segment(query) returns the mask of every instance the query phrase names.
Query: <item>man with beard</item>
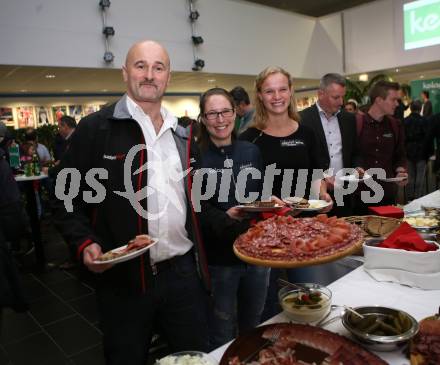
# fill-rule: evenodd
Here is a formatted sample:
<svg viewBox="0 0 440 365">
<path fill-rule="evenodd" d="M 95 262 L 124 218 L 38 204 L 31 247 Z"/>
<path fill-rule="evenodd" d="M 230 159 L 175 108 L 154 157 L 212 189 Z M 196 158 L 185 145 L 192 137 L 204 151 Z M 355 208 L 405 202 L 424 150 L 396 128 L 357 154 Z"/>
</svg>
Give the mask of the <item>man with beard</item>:
<svg viewBox="0 0 440 365">
<path fill-rule="evenodd" d="M 118 102 L 86 117 L 78 124 L 67 152 L 61 163 L 61 168 L 76 168 L 81 174 L 80 192 L 73 202 L 73 211 L 69 212 L 62 201 L 58 201 L 57 224 L 79 259 L 91 271 L 98 274 L 97 295 L 106 364 L 121 364 L 142 365 L 146 363 L 153 326 L 158 326 L 165 337 L 172 351 L 192 350 L 207 351 L 206 289 L 208 282 L 206 261 L 197 226 L 196 217 L 190 201 L 190 182 L 183 171 L 194 161 L 185 129 L 177 125 L 177 119 L 160 105 L 170 79 L 170 59 L 164 47 L 153 41 L 141 41 L 130 47 L 122 70 L 127 92 Z M 146 233 L 158 239 L 158 243 L 141 256 L 116 265 L 96 263 L 96 259 L 104 252 L 126 244 L 134 237 Z M 83 200 L 83 190 L 94 190 L 83 181 L 88 170 L 97 167 L 105 169 L 106 173 L 100 176 L 106 192 L 102 200 L 96 203 L 88 203 Z M 57 189 L 64 188 L 60 183 L 61 171 L 58 177 Z"/>
</svg>

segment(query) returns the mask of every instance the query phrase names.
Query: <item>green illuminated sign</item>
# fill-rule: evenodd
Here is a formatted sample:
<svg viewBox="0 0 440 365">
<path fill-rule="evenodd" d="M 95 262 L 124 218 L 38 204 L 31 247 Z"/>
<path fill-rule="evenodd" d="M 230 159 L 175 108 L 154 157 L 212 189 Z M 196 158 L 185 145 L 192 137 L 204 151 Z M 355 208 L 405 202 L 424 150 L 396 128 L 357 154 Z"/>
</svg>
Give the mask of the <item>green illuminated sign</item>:
<svg viewBox="0 0 440 365">
<path fill-rule="evenodd" d="M 440 44 L 440 0 L 420 0 L 405 4 L 404 5 L 404 46 L 405 50 Z"/>
</svg>

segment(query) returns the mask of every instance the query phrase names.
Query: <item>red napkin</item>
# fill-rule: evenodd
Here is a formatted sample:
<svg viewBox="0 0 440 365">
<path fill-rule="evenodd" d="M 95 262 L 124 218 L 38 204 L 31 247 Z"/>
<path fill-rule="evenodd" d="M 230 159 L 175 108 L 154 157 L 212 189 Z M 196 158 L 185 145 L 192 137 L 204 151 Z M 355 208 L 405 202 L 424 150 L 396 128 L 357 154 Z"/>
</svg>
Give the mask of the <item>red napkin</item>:
<svg viewBox="0 0 440 365">
<path fill-rule="evenodd" d="M 436 246 L 425 242 L 414 228 L 404 221 L 389 237 L 376 246 L 378 247 L 387 248 L 400 249 L 408 251 L 412 251 L 425 252 L 438 250 Z"/>
<path fill-rule="evenodd" d="M 281 208 L 271 212 L 261 212 L 261 216 L 263 220 L 266 219 L 270 218 L 276 215 L 281 216 L 283 216 L 287 214 L 287 213 L 292 209 L 288 207 L 284 207 L 282 208 Z"/>
<path fill-rule="evenodd" d="M 397 218 L 402 218 L 404 217 L 404 213 L 402 209 L 394 206 L 374 206 L 368 208 L 370 212 L 371 212 L 375 215 Z"/>
</svg>

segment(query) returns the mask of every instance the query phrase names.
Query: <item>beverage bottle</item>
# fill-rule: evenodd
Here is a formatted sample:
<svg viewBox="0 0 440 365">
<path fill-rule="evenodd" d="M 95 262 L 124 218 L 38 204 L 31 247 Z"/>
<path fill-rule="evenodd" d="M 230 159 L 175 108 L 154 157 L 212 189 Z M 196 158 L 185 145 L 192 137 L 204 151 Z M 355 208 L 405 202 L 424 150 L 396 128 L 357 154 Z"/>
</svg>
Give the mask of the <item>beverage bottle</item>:
<svg viewBox="0 0 440 365">
<path fill-rule="evenodd" d="M 33 175 L 32 166 L 32 165 L 31 161 L 25 161 L 24 164 L 24 168 L 25 176 L 27 176 L 28 177 Z"/>
<path fill-rule="evenodd" d="M 40 175 L 41 171 L 40 167 L 40 163 L 38 157 L 36 153 L 34 153 L 32 159 L 33 171 L 35 175 Z"/>
</svg>

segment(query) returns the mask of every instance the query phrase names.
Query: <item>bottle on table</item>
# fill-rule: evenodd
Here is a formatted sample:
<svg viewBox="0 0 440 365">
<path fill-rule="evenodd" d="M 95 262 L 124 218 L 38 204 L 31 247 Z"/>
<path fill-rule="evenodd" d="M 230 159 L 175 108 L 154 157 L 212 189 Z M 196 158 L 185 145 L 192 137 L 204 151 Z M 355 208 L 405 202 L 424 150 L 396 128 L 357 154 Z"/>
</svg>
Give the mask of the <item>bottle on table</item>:
<svg viewBox="0 0 440 365">
<path fill-rule="evenodd" d="M 33 176 L 34 173 L 33 164 L 31 161 L 26 161 L 24 164 L 24 172 L 27 177 Z"/>
<path fill-rule="evenodd" d="M 40 175 L 41 173 L 40 162 L 36 153 L 34 153 L 32 159 L 33 171 L 34 175 Z"/>
</svg>

